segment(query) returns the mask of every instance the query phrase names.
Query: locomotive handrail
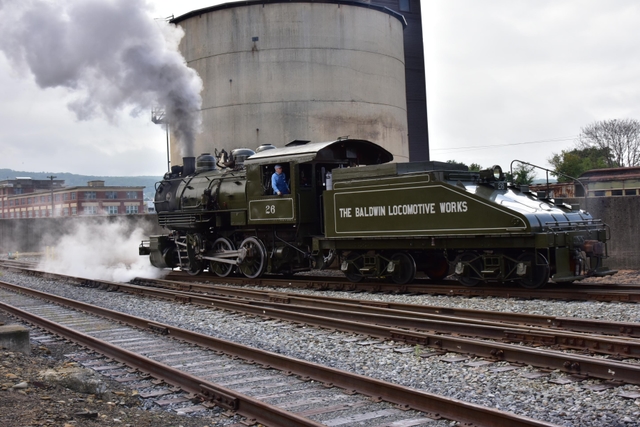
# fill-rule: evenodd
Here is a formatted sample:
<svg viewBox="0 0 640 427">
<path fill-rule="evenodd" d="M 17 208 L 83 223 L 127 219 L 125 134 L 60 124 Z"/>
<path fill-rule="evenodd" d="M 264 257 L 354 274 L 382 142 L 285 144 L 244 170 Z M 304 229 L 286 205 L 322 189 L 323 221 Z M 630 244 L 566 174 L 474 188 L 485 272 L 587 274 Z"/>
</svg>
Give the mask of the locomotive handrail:
<svg viewBox="0 0 640 427">
<path fill-rule="evenodd" d="M 588 201 L 587 197 L 588 193 L 585 186 L 579 179 L 557 171 L 548 169 L 537 165 L 531 164 L 531 163 L 515 159 L 510 163 L 510 169 L 511 177 L 513 177 L 513 163 L 516 162 L 534 167 L 535 168 L 540 169 L 546 171 L 547 193 L 547 197 L 549 192 L 549 172 L 557 176 L 562 176 L 568 178 L 577 183 L 583 188 L 585 202 L 585 210 L 587 209 L 587 205 Z"/>
<path fill-rule="evenodd" d="M 602 225 L 603 223 L 601 219 L 590 219 L 586 220 L 581 220 L 573 221 L 569 220 L 565 221 L 549 221 L 545 222 L 545 225 L 562 225 L 566 224 L 573 225 Z"/>
<path fill-rule="evenodd" d="M 549 231 L 553 231 L 555 229 L 563 229 L 568 226 L 578 228 L 582 228 L 604 226 L 605 230 L 609 227 L 599 219 L 593 220 L 567 221 L 553 221 L 545 222 L 544 225 Z"/>
</svg>

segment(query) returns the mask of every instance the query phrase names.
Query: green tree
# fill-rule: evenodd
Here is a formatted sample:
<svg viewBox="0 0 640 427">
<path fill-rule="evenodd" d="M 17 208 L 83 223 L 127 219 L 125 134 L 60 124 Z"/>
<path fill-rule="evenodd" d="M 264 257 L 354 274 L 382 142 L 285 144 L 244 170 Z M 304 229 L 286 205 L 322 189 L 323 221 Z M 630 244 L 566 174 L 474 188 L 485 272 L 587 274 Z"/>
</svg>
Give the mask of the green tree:
<svg viewBox="0 0 640 427">
<path fill-rule="evenodd" d="M 511 182 L 517 185 L 530 185 L 535 178 L 535 174 L 533 172 L 536 168 L 533 166 L 522 164 L 518 164 L 513 170 L 513 174 L 510 172 L 506 172 L 506 179 Z"/>
<path fill-rule="evenodd" d="M 466 167 L 467 165 L 465 163 L 456 161 L 454 160 L 447 160 L 446 163 L 456 165 L 461 165 Z"/>
<path fill-rule="evenodd" d="M 479 164 L 475 163 L 472 163 L 472 164 L 468 166 L 464 163 L 453 160 L 447 160 L 446 163 L 457 165 L 461 165 L 467 167 L 469 171 L 478 171 L 482 170 L 482 168 Z"/>
<path fill-rule="evenodd" d="M 552 166 L 554 170 L 563 174 L 576 178 L 588 170 L 604 168 L 609 167 L 609 163 L 610 156 L 608 148 L 604 148 L 588 147 L 588 148 L 568 150 L 562 150 L 560 154 L 554 154 L 548 161 Z M 570 179 L 558 174 L 558 182 L 566 182 L 571 181 Z"/>
</svg>

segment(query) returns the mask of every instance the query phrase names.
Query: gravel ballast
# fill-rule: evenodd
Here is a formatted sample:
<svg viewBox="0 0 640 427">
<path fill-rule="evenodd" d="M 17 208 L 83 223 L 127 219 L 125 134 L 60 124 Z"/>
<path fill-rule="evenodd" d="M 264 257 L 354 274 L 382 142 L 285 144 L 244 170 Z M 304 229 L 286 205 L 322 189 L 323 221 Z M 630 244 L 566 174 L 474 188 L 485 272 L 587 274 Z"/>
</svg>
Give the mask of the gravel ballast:
<svg viewBox="0 0 640 427">
<path fill-rule="evenodd" d="M 572 382 L 565 374 L 555 371 L 534 379 L 525 378 L 524 374 L 538 372 L 534 367 L 523 367 L 497 372 L 493 370 L 510 364 L 503 362 L 468 367 L 465 363 L 483 360 L 469 357 L 464 361 L 451 361 L 458 353 L 423 357 L 429 350 L 390 341 L 377 341 L 366 337 L 328 331 L 212 309 L 69 285 L 56 281 L 3 271 L 1 280 L 70 298 L 270 351 L 420 389 L 425 391 L 511 412 L 564 426 L 640 426 L 640 399 L 623 398 L 620 393 L 640 393 L 640 386 L 626 385 L 601 391 L 593 391 L 583 387 L 590 384 L 602 384 L 599 380 Z M 323 291 L 322 295 L 393 302 L 498 311 L 521 312 L 553 316 L 591 318 L 606 321 L 640 322 L 640 306 L 636 304 L 589 302 L 527 301 L 496 298 L 467 298 L 463 297 L 388 295 Z M 311 295 L 316 291 L 291 290 L 295 293 Z"/>
</svg>

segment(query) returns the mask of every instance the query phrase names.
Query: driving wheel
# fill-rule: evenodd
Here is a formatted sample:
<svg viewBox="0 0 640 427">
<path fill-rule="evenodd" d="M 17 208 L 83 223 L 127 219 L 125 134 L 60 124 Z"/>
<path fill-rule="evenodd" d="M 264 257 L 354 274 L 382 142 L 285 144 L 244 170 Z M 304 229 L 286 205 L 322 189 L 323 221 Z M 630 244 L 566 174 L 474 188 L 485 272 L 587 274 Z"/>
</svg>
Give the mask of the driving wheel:
<svg viewBox="0 0 640 427">
<path fill-rule="evenodd" d="M 243 260 L 239 265 L 239 269 L 242 274 L 248 278 L 255 278 L 260 276 L 265 272 L 267 261 L 266 250 L 263 243 L 257 237 L 248 237 L 240 244 L 240 249 L 246 249 L 246 255 Z"/>
<path fill-rule="evenodd" d="M 226 251 L 233 251 L 234 249 L 233 243 L 229 239 L 221 237 L 214 241 L 212 250 L 210 251 L 208 255 L 214 257 L 223 253 Z M 220 277 L 226 277 L 232 272 L 234 265 L 232 264 L 214 261 L 209 261 L 209 271 L 214 274 Z"/>
</svg>

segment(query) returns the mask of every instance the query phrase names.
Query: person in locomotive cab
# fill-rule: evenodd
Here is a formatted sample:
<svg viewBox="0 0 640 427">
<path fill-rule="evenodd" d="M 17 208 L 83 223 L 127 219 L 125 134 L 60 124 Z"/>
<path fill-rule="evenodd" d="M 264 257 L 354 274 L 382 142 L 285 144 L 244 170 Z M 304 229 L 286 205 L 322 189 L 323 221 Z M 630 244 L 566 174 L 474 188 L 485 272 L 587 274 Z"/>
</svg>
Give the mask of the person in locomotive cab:
<svg viewBox="0 0 640 427">
<path fill-rule="evenodd" d="M 275 171 L 272 175 L 271 179 L 271 183 L 273 190 L 273 195 L 281 195 L 290 193 L 289 187 L 287 183 L 285 174 L 283 172 L 281 165 L 275 165 Z"/>
</svg>

